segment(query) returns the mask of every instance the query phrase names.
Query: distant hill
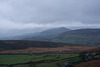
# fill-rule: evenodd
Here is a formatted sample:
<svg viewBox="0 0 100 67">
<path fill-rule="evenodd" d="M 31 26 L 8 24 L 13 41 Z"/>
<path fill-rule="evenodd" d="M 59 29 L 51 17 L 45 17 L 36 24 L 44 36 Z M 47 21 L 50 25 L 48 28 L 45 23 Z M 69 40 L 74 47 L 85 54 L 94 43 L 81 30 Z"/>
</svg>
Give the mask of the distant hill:
<svg viewBox="0 0 100 67">
<path fill-rule="evenodd" d="M 26 29 L 24 30 L 23 28 L 22 30 L 15 30 L 11 32 L 10 30 L 7 36 L 6 36 L 6 33 L 5 36 L 2 36 L 2 35 L 0 36 L 0 40 L 23 40 L 23 39 L 30 39 L 35 37 L 38 37 L 38 36 L 48 36 L 48 35 L 56 35 L 65 32 L 65 31 L 69 31 L 70 29 L 68 29 L 64 27 L 60 27 L 60 28 L 52 28 L 52 29 L 47 29 L 46 31 L 45 29 L 43 30 L 44 29 L 36 28 L 36 29 Z M 37 30 L 37 31 L 36 31 Z M 36 31 L 36 32 L 35 31 Z"/>
<path fill-rule="evenodd" d="M 68 31 L 70 31 L 70 29 L 63 27 L 59 27 L 61 28 L 54 28 L 45 30 L 39 33 L 38 35 L 41 36 L 54 35 L 62 33 Z"/>
<path fill-rule="evenodd" d="M 100 29 L 80 29 L 76 30 L 73 30 L 62 33 L 57 35 L 50 36 L 46 36 L 42 37 L 44 36 L 40 37 L 35 37 L 31 40 L 42 41 L 48 41 L 55 42 L 68 43 L 80 44 L 89 45 L 93 45 L 100 46 Z"/>
<path fill-rule="evenodd" d="M 63 27 L 59 27 L 61 28 L 53 28 L 45 30 L 41 32 L 37 33 L 34 35 L 33 36 L 24 38 L 25 40 L 29 39 L 30 40 L 34 38 L 40 37 L 53 35 L 57 35 L 67 31 L 70 31 L 70 29 Z"/>
<path fill-rule="evenodd" d="M 27 29 L 17 29 L 9 30 L 5 30 L 1 32 L 0 33 L 0 40 L 17 40 L 29 37 L 33 37 L 33 36 L 37 35 L 37 33 L 42 31 L 46 29 L 43 28 L 31 28 Z"/>
</svg>

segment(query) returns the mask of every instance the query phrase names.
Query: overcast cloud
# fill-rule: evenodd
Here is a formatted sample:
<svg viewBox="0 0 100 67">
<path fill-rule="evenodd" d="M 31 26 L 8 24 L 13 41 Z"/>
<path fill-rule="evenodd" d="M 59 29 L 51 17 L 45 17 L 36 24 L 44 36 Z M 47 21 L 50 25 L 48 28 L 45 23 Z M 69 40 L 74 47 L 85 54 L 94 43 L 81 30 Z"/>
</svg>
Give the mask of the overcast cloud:
<svg viewBox="0 0 100 67">
<path fill-rule="evenodd" d="M 50 27 L 50 28 L 55 27 L 59 27 L 76 28 L 74 27 L 81 28 L 85 28 L 83 27 L 90 28 L 100 28 L 100 0 L 0 0 L 0 30 L 7 29 L 21 29 L 28 28 L 45 27 Z"/>
</svg>

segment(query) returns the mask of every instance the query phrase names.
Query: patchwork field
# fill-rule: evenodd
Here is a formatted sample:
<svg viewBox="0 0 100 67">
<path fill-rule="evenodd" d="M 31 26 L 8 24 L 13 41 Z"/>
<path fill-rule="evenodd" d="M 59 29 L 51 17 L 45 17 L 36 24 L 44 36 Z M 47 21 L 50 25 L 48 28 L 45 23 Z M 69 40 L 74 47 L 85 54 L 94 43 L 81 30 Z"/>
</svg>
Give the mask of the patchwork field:
<svg viewBox="0 0 100 67">
<path fill-rule="evenodd" d="M 100 50 L 100 47 L 89 46 L 76 44 L 60 43 L 49 42 L 33 41 L 24 41 L 26 40 L 20 41 L 16 41 L 17 40 L 13 41 L 0 41 L 0 67 L 61 67 L 61 65 L 65 62 L 69 62 L 74 63 L 82 61 L 79 56 L 80 56 L 80 53 L 85 51 L 86 52 L 95 52 Z"/>
<path fill-rule="evenodd" d="M 37 67 L 47 67 L 48 65 L 54 67 L 58 67 L 57 63 L 61 63 L 65 61 L 69 61 L 69 59 L 67 58 L 76 57 L 80 55 L 78 54 L 39 54 L 41 55 L 38 54 L 34 55 L 0 55 L 0 64 L 4 64 L 0 66 L 1 67 L 5 67 L 11 65 L 13 65 L 15 67 L 31 67 L 33 66 L 29 66 L 33 64 L 34 65 Z"/>
<path fill-rule="evenodd" d="M 27 55 L 29 54 L 25 55 L 26 54 L 20 55 L 21 54 L 17 55 L 19 54 L 13 55 L 0 55 L 0 67 L 61 67 L 64 62 L 69 62 L 73 63 L 73 67 L 99 67 L 100 65 L 100 59 L 90 60 L 91 61 L 81 62 L 83 61 L 79 58 L 79 54 L 78 53 L 76 54 L 72 53 L 74 54 L 61 54 L 57 53 L 59 54 L 37 54 Z M 99 56 L 100 58 L 100 55 Z"/>
</svg>

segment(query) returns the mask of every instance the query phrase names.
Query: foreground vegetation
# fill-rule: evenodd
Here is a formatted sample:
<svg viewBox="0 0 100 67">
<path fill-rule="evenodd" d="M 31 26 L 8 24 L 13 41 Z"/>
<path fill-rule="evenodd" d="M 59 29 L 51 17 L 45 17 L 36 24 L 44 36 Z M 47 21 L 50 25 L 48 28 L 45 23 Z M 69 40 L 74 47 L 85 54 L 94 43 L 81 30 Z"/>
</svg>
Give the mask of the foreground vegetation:
<svg viewBox="0 0 100 67">
<path fill-rule="evenodd" d="M 92 64 L 87 64 L 90 63 L 96 62 L 94 61 L 90 62 L 88 61 L 95 60 L 98 62 L 100 62 L 99 57 L 100 59 L 100 52 L 99 48 L 97 48 L 95 49 L 89 50 L 85 52 L 79 53 L 80 54 L 76 53 L 77 54 L 74 53 L 70 54 L 72 53 L 68 54 L 63 54 L 57 53 L 53 54 L 47 53 L 49 54 L 45 53 L 47 54 L 40 53 L 36 54 L 37 53 L 33 54 L 16 54 L 10 55 L 4 54 L 6 55 L 0 55 L 0 67 L 60 67 L 64 64 L 62 63 L 68 62 L 73 63 L 71 64 L 75 67 L 77 67 L 77 63 L 79 67 L 82 65 L 82 66 L 85 67 L 85 66 L 83 66 L 82 63 L 86 62 L 88 62 L 84 64 L 86 64 L 86 66 L 90 65 Z"/>
<path fill-rule="evenodd" d="M 3 66 L 1 67 L 6 67 L 7 64 L 8 65 L 14 64 L 14 67 L 32 67 L 32 64 L 26 64 L 30 62 L 30 63 L 33 62 L 36 64 L 33 64 L 34 66 L 39 67 L 48 67 L 46 66 L 50 67 L 48 66 L 52 67 L 50 66 L 54 67 L 58 67 L 59 65 L 60 64 L 65 61 L 69 61 L 68 58 L 75 57 L 79 56 L 79 54 L 37 54 L 33 55 L 0 55 L 0 64 L 4 64 L 5 66 Z M 16 65 L 19 64 L 21 65 Z"/>
</svg>

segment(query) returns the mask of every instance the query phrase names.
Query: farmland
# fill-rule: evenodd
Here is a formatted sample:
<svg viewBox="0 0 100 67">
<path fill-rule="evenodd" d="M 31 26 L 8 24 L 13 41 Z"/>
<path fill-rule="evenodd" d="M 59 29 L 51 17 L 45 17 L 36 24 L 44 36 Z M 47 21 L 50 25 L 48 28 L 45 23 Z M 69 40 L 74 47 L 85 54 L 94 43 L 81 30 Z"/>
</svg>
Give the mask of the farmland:
<svg viewBox="0 0 100 67">
<path fill-rule="evenodd" d="M 61 67 L 64 62 L 69 62 L 73 63 L 73 66 L 76 67 L 91 67 L 91 64 L 93 64 L 92 67 L 94 67 L 96 65 L 100 65 L 99 62 L 100 64 L 100 59 L 97 59 L 89 61 L 81 62 L 83 61 L 79 58 L 79 54 L 78 53 L 66 54 L 59 54 L 61 53 L 55 54 L 41 54 L 37 53 L 39 54 L 31 54 L 33 55 L 27 54 L 16 54 L 10 55 L 4 54 L 6 55 L 0 55 L 0 67 Z M 93 52 L 92 54 L 94 54 Z M 100 58 L 100 55 L 99 56 Z"/>
<path fill-rule="evenodd" d="M 64 59 L 67 59 L 68 62 L 68 59 L 66 58 L 76 57 L 80 55 L 78 54 L 38 54 L 40 55 L 36 54 L 34 55 L 0 55 L 0 64 L 4 64 L 9 65 L 13 64 L 14 66 L 15 67 L 29 67 L 29 65 L 31 65 L 26 63 L 31 63 L 32 62 L 35 66 L 40 67 L 40 66 L 47 67 L 49 64 L 49 66 L 52 65 L 52 67 L 58 67 L 57 64 L 58 63 L 60 63 L 64 61 Z M 3 65 L 2 67 L 4 67 Z"/>
<path fill-rule="evenodd" d="M 26 40 L 20 41 L 15 41 L 17 40 L 11 41 L 7 41 L 7 40 L 5 41 L 0 41 L 0 67 L 61 67 L 61 65 L 65 62 L 69 62 L 74 63 L 82 61 L 79 56 L 80 56 L 80 53 L 84 51 L 87 52 L 94 52 L 95 55 L 95 52 L 100 50 L 100 47 L 93 46 L 89 46 L 76 44 L 60 43 L 49 42 L 33 41 L 24 41 Z"/>
<path fill-rule="evenodd" d="M 48 67 L 46 66 L 51 67 L 61 67 L 61 65 L 65 62 L 69 62 L 73 63 L 73 66 L 76 67 L 91 67 L 91 63 L 92 64 L 95 66 L 92 67 L 96 66 L 95 65 L 95 62 L 98 66 L 100 62 L 100 58 L 99 60 L 100 56 L 100 51 L 97 50 L 100 50 L 100 48 L 97 48 L 93 49 L 93 51 L 97 51 L 90 54 L 95 55 L 97 52 L 98 54 L 99 58 L 98 59 L 94 59 L 87 61 L 84 62 L 80 57 L 80 53 L 74 53 L 66 54 L 68 53 L 64 54 L 62 52 L 62 54 L 60 53 L 56 53 L 52 54 L 54 53 L 50 53 L 46 54 L 48 53 L 42 53 L 44 54 L 40 53 L 28 54 L 8 54 L 10 55 L 7 54 L 3 55 L 5 54 L 1 54 L 0 57 L 0 67 Z M 88 51 L 90 52 L 91 51 L 92 53 L 92 50 Z"/>
</svg>

